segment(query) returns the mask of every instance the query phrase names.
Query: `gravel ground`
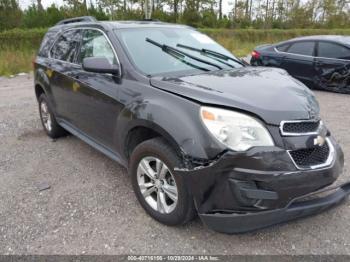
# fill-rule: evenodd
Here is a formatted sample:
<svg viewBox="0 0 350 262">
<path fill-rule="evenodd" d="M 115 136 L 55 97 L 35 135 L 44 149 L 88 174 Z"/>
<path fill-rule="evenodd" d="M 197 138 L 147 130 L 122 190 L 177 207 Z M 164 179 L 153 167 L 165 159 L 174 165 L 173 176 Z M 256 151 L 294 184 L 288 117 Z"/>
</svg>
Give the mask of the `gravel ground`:
<svg viewBox="0 0 350 262">
<path fill-rule="evenodd" d="M 69 136 L 55 141 L 48 138 L 42 130 L 33 89 L 33 80 L 31 74 L 10 79 L 0 77 L 0 254 L 7 254 L 350 254 L 350 201 L 319 215 L 243 235 L 226 235 L 213 232 L 204 227 L 198 219 L 185 226 L 179 227 L 167 227 L 151 219 L 142 209 L 135 198 L 125 169 L 73 136 Z M 321 92 L 316 92 L 321 108 L 323 118 L 344 149 L 347 163 L 350 159 L 350 137 L 348 133 L 350 125 L 350 96 Z M 347 166 L 341 180 L 349 179 L 349 170 Z M 39 191 L 44 185 L 50 185 L 50 189 Z"/>
</svg>

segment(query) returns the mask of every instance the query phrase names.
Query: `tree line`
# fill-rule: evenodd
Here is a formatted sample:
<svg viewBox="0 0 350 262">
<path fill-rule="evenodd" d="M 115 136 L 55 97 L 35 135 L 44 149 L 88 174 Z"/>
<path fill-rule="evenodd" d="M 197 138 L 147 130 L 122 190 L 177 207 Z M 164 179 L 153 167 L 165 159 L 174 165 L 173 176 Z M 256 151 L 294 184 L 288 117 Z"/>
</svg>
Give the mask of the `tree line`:
<svg viewBox="0 0 350 262">
<path fill-rule="evenodd" d="M 152 13 L 152 19 L 168 22 L 182 23 L 197 27 L 218 28 L 244 28 L 267 29 L 276 28 L 280 29 L 301 28 L 350 28 L 350 0 L 344 0 L 97 0 L 93 3 L 87 0 L 64 0 L 64 4 L 59 6 L 53 4 L 47 8 L 43 7 L 42 0 L 35 0 L 29 7 L 24 10 L 19 6 L 18 0 L 0 0 L 0 31 L 16 28 L 31 28 L 48 27 L 65 18 L 87 15 L 95 16 L 99 20 L 139 20 L 145 18 L 145 9 Z M 223 12 L 223 1 L 229 1 L 229 12 Z"/>
</svg>

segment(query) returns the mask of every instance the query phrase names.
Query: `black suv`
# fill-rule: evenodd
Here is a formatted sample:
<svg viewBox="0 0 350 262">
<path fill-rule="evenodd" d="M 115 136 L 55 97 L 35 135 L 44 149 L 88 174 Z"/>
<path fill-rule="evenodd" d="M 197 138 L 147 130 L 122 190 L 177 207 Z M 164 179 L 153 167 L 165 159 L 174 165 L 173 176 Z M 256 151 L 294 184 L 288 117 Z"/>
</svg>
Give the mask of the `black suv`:
<svg viewBox="0 0 350 262">
<path fill-rule="evenodd" d="M 344 159 L 342 151 L 320 118 L 318 105 L 312 92 L 301 83 L 280 69 L 252 67 L 247 66 L 212 39 L 190 27 L 153 21 L 98 22 L 90 16 L 61 21 L 47 32 L 35 61 L 35 91 L 38 101 L 41 120 L 46 133 L 53 138 L 61 137 L 68 131 L 126 167 L 129 172 L 135 193 L 142 206 L 151 217 L 167 225 L 177 225 L 189 222 L 197 212 L 203 222 L 215 230 L 228 233 L 245 232 L 321 211 L 338 203 L 346 197 L 350 190 L 350 184 L 344 184 L 335 188 L 329 187 L 337 178 L 342 171 Z"/>
</svg>

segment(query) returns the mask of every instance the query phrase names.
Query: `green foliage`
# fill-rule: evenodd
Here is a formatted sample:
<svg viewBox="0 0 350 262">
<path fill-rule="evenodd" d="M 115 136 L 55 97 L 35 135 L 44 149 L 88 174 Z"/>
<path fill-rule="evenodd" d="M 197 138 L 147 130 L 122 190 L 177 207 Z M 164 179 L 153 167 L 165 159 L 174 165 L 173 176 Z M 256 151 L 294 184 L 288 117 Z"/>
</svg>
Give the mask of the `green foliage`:
<svg viewBox="0 0 350 262">
<path fill-rule="evenodd" d="M 5 49 L 1 49 L 0 52 L 0 76 L 4 76 L 3 75 L 7 76 L 23 72 L 28 72 L 32 70 L 32 66 L 31 62 L 35 56 L 35 50 L 31 49 L 15 50 L 12 48 L 7 48 Z"/>
<path fill-rule="evenodd" d="M 15 28 L 20 26 L 22 16 L 22 12 L 18 5 L 17 1 L 13 0 L 0 0 L 0 31 Z"/>
<path fill-rule="evenodd" d="M 47 30 L 48 29 L 39 29 L 41 28 L 33 29 L 20 29 L 16 28 L 16 29 L 9 30 L 1 32 L 0 33 L 0 50 L 3 49 L 9 50 L 14 49 L 12 50 L 34 49 L 38 49 L 39 46 L 43 37 Z"/>
<path fill-rule="evenodd" d="M 227 15 L 221 13 L 223 0 L 153 0 L 152 8 L 153 18 L 167 22 L 178 22 L 201 28 L 205 27 L 214 28 L 241 28 L 246 29 L 250 28 L 261 29 L 324 28 L 346 28 L 350 26 L 350 0 L 235 0 L 229 1 L 230 10 Z M 50 27 L 63 18 L 67 18 L 86 15 L 93 15 L 99 20 L 139 20 L 144 18 L 144 9 L 148 0 L 63 0 L 64 5 L 58 7 L 54 5 L 44 9 L 41 4 L 42 0 L 32 0 L 32 5 L 25 10 L 21 10 L 18 5 L 18 0 L 0 0 L 0 31 L 18 27 L 25 28 Z"/>
<path fill-rule="evenodd" d="M 58 9 L 54 4 L 49 7 L 44 11 L 38 9 L 33 3 L 28 9 L 24 11 L 24 15 L 23 17 L 22 24 L 24 28 L 38 28 L 52 26 L 65 17 L 64 14 L 63 10 Z"/>
</svg>

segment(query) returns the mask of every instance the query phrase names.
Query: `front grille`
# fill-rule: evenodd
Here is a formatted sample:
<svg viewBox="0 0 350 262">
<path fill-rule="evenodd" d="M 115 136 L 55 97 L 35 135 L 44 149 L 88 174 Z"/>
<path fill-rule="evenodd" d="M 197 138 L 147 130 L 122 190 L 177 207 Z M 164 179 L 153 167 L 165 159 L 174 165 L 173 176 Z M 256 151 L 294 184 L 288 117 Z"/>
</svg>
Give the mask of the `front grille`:
<svg viewBox="0 0 350 262">
<path fill-rule="evenodd" d="M 282 129 L 283 133 L 301 134 L 306 133 L 315 132 L 318 130 L 320 123 L 320 121 L 306 121 L 298 122 L 300 121 L 296 122 L 287 122 L 283 123 Z"/>
<path fill-rule="evenodd" d="M 327 161 L 330 151 L 330 149 L 328 143 L 325 143 L 325 144 L 321 146 L 317 146 L 313 148 L 295 150 L 293 151 L 289 151 L 290 155 L 295 163 L 299 168 L 307 168 L 325 163 Z"/>
</svg>

